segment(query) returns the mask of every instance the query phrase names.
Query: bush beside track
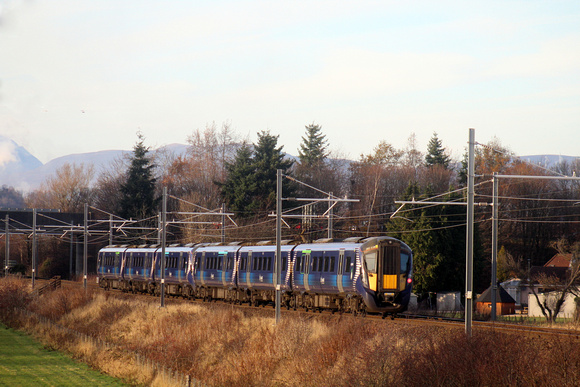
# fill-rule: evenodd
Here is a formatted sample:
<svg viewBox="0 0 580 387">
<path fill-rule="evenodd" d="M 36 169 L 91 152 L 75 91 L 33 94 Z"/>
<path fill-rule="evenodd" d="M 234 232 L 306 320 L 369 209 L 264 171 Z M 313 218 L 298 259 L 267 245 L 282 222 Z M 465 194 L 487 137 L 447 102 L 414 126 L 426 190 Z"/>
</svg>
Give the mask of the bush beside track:
<svg viewBox="0 0 580 387">
<path fill-rule="evenodd" d="M 262 309 L 237 309 L 225 304 L 168 303 L 165 308 L 160 308 L 156 299 L 144 300 L 117 293 L 86 292 L 82 289 L 59 289 L 34 299 L 27 297 L 27 283 L 16 284 L 5 278 L 0 283 L 0 301 L 11 291 L 21 295 L 10 300 L 18 305 L 2 305 L 2 319 L 38 337 L 46 345 L 68 352 L 92 365 L 133 383 L 155 384 L 155 372 L 127 361 L 127 351 L 211 385 L 260 385 L 313 386 L 388 385 L 423 386 L 427 382 L 432 385 L 522 385 L 576 385 L 580 379 L 580 346 L 577 339 L 569 337 L 547 338 L 489 332 L 475 332 L 471 339 L 466 338 L 463 329 L 411 325 L 402 320 L 388 321 L 359 319 L 348 316 L 313 315 L 298 313 L 284 315 L 280 324 L 275 325 L 271 308 L 267 313 Z M 38 319 L 19 316 L 17 306 L 47 318 L 61 326 L 99 339 L 109 344 L 102 348 L 78 341 L 75 335 L 68 335 L 39 323 Z"/>
</svg>

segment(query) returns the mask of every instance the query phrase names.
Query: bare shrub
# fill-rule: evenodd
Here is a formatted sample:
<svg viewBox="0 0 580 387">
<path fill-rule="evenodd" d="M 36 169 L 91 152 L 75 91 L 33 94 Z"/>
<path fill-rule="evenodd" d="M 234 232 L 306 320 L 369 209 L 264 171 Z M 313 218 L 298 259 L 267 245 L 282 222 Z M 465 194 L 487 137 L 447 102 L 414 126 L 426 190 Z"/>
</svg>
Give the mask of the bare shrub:
<svg viewBox="0 0 580 387">
<path fill-rule="evenodd" d="M 27 281 L 12 277 L 5 277 L 0 279 L 0 320 L 7 325 L 15 326 L 13 325 L 17 323 L 15 313 L 18 308 L 25 308 L 31 300 L 30 291 L 30 287 Z"/>
<path fill-rule="evenodd" d="M 60 288 L 53 291 L 44 293 L 36 298 L 30 304 L 29 309 L 34 312 L 50 319 L 56 321 L 73 310 L 83 306 L 92 300 L 92 293 L 87 293 L 84 289 L 76 288 Z"/>
</svg>

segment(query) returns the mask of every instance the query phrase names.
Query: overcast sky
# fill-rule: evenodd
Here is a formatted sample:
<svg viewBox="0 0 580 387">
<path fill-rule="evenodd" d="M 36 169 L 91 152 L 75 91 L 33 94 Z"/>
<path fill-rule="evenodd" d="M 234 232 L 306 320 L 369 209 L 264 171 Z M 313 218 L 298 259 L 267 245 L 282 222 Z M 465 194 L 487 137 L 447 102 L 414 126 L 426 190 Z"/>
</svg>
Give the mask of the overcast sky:
<svg viewBox="0 0 580 387">
<path fill-rule="evenodd" d="M 113 149 L 132 149 L 140 130 L 152 148 L 171 143 L 185 143 L 189 134 L 212 123 L 228 122 L 235 131 L 255 141 L 257 131 L 267 130 L 276 135 L 287 153 L 296 154 L 306 124 L 320 123 L 332 149 L 354 159 L 369 152 L 382 139 L 402 149 L 413 131 L 423 152 L 434 131 L 457 160 L 462 157 L 468 138 L 468 128 L 475 128 L 476 141 L 484 143 L 496 138 L 519 155 L 554 154 L 580 156 L 580 1 L 492 1 L 218 1 L 0 0 L 0 135 L 10 137 L 44 162 L 68 154 Z"/>
</svg>

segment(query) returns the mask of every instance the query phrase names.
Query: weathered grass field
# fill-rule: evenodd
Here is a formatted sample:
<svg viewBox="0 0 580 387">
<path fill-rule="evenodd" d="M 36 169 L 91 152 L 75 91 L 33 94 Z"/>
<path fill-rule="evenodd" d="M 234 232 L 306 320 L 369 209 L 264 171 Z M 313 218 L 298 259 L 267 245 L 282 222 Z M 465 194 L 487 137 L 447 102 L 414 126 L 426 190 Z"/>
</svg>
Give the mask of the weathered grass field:
<svg viewBox="0 0 580 387">
<path fill-rule="evenodd" d="M 155 369 L 134 361 L 135 356 L 158 363 L 209 385 L 254 386 L 425 386 L 547 386 L 580 386 L 580 342 L 567 336 L 548 341 L 540 337 L 475 331 L 471 339 L 466 338 L 463 330 L 411 325 L 401 321 L 383 321 L 337 316 L 323 317 L 299 313 L 284 314 L 280 324 L 274 326 L 273 311 L 266 313 L 261 309 L 239 309 L 221 304 L 169 304 L 161 309 L 157 300 L 147 301 L 129 299 L 118 293 L 98 293 L 85 295 L 83 290 L 58 290 L 34 300 L 27 298 L 25 289 L 20 289 L 21 299 L 12 301 L 71 330 L 101 339 L 110 345 L 104 347 L 88 343 L 65 331 L 39 323 L 38 319 L 15 314 L 4 313 L 3 319 L 40 338 L 45 345 L 71 352 L 74 356 L 110 374 L 124 379 L 133 384 L 164 385 Z M 2 283 L 0 287 L 0 300 L 5 287 Z"/>
</svg>

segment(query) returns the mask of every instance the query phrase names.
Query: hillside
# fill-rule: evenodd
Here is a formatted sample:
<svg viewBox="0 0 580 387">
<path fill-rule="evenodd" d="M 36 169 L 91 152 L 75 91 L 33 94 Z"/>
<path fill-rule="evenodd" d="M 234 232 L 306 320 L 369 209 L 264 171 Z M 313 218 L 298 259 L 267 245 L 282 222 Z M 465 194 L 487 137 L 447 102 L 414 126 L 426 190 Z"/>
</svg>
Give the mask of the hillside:
<svg viewBox="0 0 580 387">
<path fill-rule="evenodd" d="M 0 186 L 11 186 L 21 191 L 26 192 L 32 191 L 38 188 L 40 184 L 66 163 L 77 164 L 94 165 L 95 180 L 100 173 L 108 168 L 113 161 L 124 158 L 131 154 L 132 150 L 105 150 L 96 152 L 73 154 L 56 158 L 44 164 L 24 148 L 8 138 L 0 136 Z M 559 155 L 527 155 L 520 157 L 522 160 L 548 168 L 564 161 L 570 163 L 579 157 Z M 159 148 L 153 151 L 165 154 L 182 155 L 187 151 L 187 144 L 170 144 Z M 296 159 L 293 155 L 286 155 L 291 158 Z"/>
</svg>

